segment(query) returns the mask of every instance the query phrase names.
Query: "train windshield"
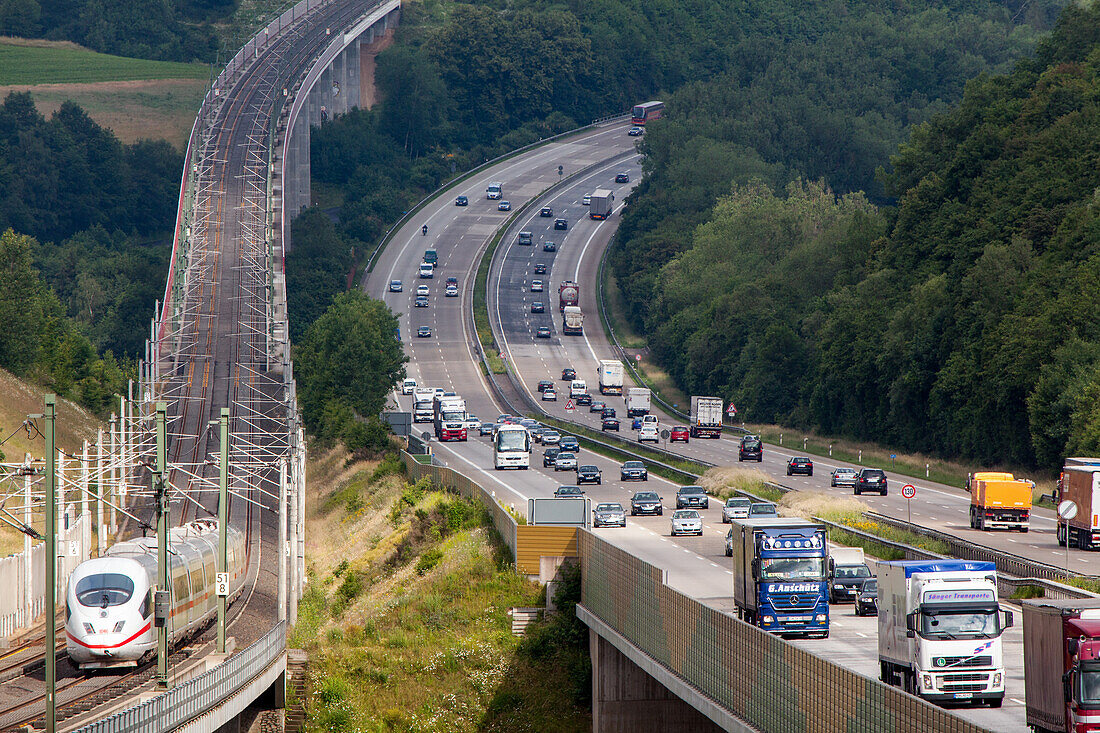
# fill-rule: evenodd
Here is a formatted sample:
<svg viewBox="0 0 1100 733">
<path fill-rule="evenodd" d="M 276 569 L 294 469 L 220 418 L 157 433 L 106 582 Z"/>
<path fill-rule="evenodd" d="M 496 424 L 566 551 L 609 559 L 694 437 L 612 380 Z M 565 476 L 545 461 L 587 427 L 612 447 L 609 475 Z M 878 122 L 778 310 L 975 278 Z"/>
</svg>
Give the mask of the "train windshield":
<svg viewBox="0 0 1100 733">
<path fill-rule="evenodd" d="M 81 605 L 88 607 L 99 607 L 104 608 L 123 604 L 130 600 L 134 592 L 134 584 L 131 578 L 121 573 L 101 573 L 83 578 L 77 584 L 75 591 L 77 599 Z"/>
</svg>

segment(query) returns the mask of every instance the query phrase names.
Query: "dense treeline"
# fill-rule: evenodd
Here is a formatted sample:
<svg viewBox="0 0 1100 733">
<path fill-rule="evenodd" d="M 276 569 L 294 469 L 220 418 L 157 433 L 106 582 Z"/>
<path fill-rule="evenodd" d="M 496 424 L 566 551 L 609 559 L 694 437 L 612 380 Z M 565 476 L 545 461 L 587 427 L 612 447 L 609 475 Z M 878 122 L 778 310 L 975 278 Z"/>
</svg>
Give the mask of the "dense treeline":
<svg viewBox="0 0 1100 733">
<path fill-rule="evenodd" d="M 236 8 L 238 0 L 52 0 L 0 0 L 0 33 L 11 35 L 72 41 L 101 52 L 133 57 L 177 61 L 214 61 L 219 47 L 213 22 L 222 20 Z"/>
<path fill-rule="evenodd" d="M 627 222 L 614 260 L 637 323 L 649 328 L 652 348 L 685 390 L 733 397 L 750 420 L 800 425 L 930 452 L 985 461 L 1054 466 L 1065 455 L 1100 451 L 1100 290 L 1100 217 L 1095 203 L 1100 177 L 1100 8 L 1070 6 L 1034 54 L 1005 76 L 978 75 L 957 106 L 916 127 L 880 179 L 898 206 L 877 211 L 859 194 L 835 197 L 824 184 L 796 183 L 779 197 L 765 183 L 735 184 L 685 237 L 672 234 L 686 218 L 659 215 L 670 199 L 692 195 L 679 185 L 689 161 L 678 153 L 710 142 L 684 133 L 700 105 L 677 96 L 672 120 L 648 133 L 650 175 Z M 763 155 L 754 173 L 771 182 L 782 180 Z"/>
<path fill-rule="evenodd" d="M 170 244 L 168 237 L 174 222 L 182 157 L 163 141 L 143 141 L 125 146 L 108 130 L 97 125 L 78 107 L 67 102 L 48 119 L 38 113 L 29 94 L 10 94 L 0 105 L 0 231 L 6 231 L 0 243 L 0 278 L 0 365 L 22 377 L 29 378 L 98 412 L 108 408 L 110 395 L 122 387 L 135 359 L 141 356 L 154 301 L 163 294 Z"/>
<path fill-rule="evenodd" d="M 732 181 L 758 176 L 779 188 L 796 177 L 827 177 L 841 191 L 868 189 L 873 198 L 885 193 L 874 186 L 874 172 L 901 140 L 906 130 L 958 98 L 966 80 L 982 70 L 1007 70 L 1011 62 L 1032 48 L 1037 30 L 1050 27 L 1063 0 L 941 0 L 935 3 L 832 0 L 812 3 L 768 0 L 711 3 L 640 0 L 515 0 L 511 2 L 411 4 L 405 7 L 395 44 L 378 56 L 376 82 L 382 101 L 370 111 L 358 110 L 324 125 L 312 138 L 312 174 L 318 183 L 341 190 L 343 198 L 338 234 L 347 249 L 363 252 L 415 201 L 454 175 L 495 155 L 679 88 L 669 100 L 673 113 L 665 136 L 648 143 L 649 168 L 658 174 L 627 228 L 641 261 L 620 264 L 620 272 L 639 276 L 631 297 L 640 321 L 639 301 L 650 300 L 653 270 L 686 244 L 679 235 L 699 223 Z M 327 291 L 307 300 L 325 302 Z"/>
</svg>

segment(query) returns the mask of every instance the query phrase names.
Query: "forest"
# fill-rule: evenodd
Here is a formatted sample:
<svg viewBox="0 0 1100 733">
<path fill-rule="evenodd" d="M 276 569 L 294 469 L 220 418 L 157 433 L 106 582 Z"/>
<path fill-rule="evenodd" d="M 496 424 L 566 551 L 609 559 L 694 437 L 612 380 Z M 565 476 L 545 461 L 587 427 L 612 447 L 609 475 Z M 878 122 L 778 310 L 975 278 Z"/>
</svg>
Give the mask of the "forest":
<svg viewBox="0 0 1100 733">
<path fill-rule="evenodd" d="M 917 124 L 871 181 L 836 170 L 795 167 L 764 153 L 751 165 L 730 165 L 725 181 L 702 186 L 691 179 L 699 168 L 680 152 L 713 149 L 718 144 L 707 126 L 719 89 L 704 95 L 688 87 L 670 97 L 671 118 L 646 131 L 648 177 L 632 200 L 611 259 L 637 328 L 646 328 L 654 355 L 690 394 L 719 394 L 735 400 L 748 422 L 775 422 L 988 463 L 1056 467 L 1064 456 L 1100 451 L 1100 337 L 1097 280 L 1100 275 L 1100 168 L 1100 8 L 1072 5 L 1062 14 L 1053 32 L 1006 74 L 981 73 L 968 83 L 961 101 Z M 777 165 L 800 175 L 785 184 Z"/>
</svg>

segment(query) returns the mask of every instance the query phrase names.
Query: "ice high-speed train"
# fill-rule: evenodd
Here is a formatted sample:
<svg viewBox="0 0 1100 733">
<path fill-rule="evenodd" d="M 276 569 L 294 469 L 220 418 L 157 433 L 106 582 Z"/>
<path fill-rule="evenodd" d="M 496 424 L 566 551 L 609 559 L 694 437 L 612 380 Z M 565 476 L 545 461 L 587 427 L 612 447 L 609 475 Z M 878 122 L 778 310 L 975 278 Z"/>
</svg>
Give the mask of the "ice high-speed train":
<svg viewBox="0 0 1100 733">
<path fill-rule="evenodd" d="M 134 666 L 145 656 L 157 649 L 157 630 L 153 624 L 154 608 L 153 590 L 157 577 L 157 539 L 151 536 L 119 543 L 108 549 L 105 556 L 82 562 L 69 579 L 66 603 L 66 632 L 68 657 L 81 669 Z M 170 646 L 195 633 L 217 614 L 216 584 L 217 520 L 201 519 L 170 530 L 168 546 L 169 568 L 170 614 L 167 624 Z M 230 575 L 230 600 L 240 592 L 246 575 L 246 551 L 244 534 L 230 526 L 227 532 L 227 569 Z"/>
</svg>

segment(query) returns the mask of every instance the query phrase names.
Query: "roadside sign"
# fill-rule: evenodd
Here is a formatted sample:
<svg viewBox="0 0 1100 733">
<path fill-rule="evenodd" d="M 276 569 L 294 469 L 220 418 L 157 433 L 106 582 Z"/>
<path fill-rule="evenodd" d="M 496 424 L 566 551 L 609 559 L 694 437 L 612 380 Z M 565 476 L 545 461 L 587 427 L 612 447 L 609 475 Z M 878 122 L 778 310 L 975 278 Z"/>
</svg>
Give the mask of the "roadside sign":
<svg viewBox="0 0 1100 733">
<path fill-rule="evenodd" d="M 902 496 L 907 499 L 911 499 L 915 497 L 916 493 L 916 490 L 914 486 L 910 484 L 907 484 L 902 487 Z"/>
<path fill-rule="evenodd" d="M 1076 517 L 1078 513 L 1078 508 L 1075 502 L 1068 500 L 1063 500 L 1058 506 L 1057 510 L 1059 517 L 1066 520 L 1070 520 Z"/>
<path fill-rule="evenodd" d="M 568 411 L 572 411 L 576 409 L 575 403 L 571 397 L 566 403 L 565 408 Z"/>
<path fill-rule="evenodd" d="M 731 402 L 727 409 L 727 414 L 732 417 L 736 415 L 737 411 L 735 404 Z"/>
<path fill-rule="evenodd" d="M 661 438 L 667 441 L 670 436 L 670 431 L 667 429 L 662 429 L 660 433 Z"/>
<path fill-rule="evenodd" d="M 220 597 L 225 597 L 229 595 L 229 588 L 230 584 L 229 580 L 230 576 L 228 572 L 216 572 L 216 595 Z"/>
</svg>

